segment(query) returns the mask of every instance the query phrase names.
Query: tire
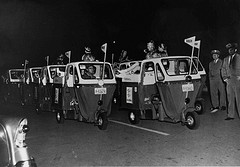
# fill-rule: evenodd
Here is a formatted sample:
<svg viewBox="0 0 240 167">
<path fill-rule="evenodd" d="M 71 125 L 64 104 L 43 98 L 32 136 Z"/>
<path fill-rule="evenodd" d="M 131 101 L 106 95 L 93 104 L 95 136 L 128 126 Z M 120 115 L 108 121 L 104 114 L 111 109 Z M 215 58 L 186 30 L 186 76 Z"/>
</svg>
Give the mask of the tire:
<svg viewBox="0 0 240 167">
<path fill-rule="evenodd" d="M 35 110 L 37 114 L 40 114 L 41 113 L 41 109 L 39 105 L 37 103 L 35 109 Z"/>
<path fill-rule="evenodd" d="M 56 117 L 57 123 L 61 124 L 65 123 L 64 122 L 63 112 L 61 111 L 57 111 L 56 113 Z"/>
<path fill-rule="evenodd" d="M 199 100 L 200 101 L 196 101 L 195 104 L 196 113 L 200 115 L 202 115 L 203 114 L 205 109 L 204 106 L 204 102 Z"/>
<path fill-rule="evenodd" d="M 192 130 L 198 129 L 198 128 L 200 124 L 200 120 L 198 115 L 195 111 L 193 112 L 188 112 L 185 117 L 185 123 L 188 128 Z"/>
<path fill-rule="evenodd" d="M 138 111 L 132 110 L 130 110 L 128 114 L 128 117 L 131 124 L 139 124 L 140 120 L 139 116 Z"/>
<path fill-rule="evenodd" d="M 101 113 L 100 113 L 97 118 L 97 122 L 98 124 L 97 125 L 100 130 L 106 130 L 108 125 L 107 113 L 105 112 Z"/>
</svg>

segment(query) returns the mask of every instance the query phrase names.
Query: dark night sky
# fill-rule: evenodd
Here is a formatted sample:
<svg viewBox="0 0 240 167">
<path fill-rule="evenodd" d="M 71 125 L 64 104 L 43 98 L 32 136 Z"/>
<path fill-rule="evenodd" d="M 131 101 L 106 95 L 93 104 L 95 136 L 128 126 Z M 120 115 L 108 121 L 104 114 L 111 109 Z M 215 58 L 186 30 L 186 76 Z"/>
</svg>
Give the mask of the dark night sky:
<svg viewBox="0 0 240 167">
<path fill-rule="evenodd" d="M 202 40 L 201 47 L 201 59 L 209 58 L 209 53 L 211 49 L 219 49 L 225 52 L 224 47 L 227 42 L 235 41 L 240 42 L 238 37 L 240 34 L 240 1 L 236 0 L 132 0 L 0 0 L 0 54 L 1 58 L 0 69 L 13 68 L 20 68 L 25 59 L 29 60 L 29 66 L 41 66 L 45 65 L 44 57 L 49 56 L 52 62 L 62 53 L 72 50 L 72 61 L 79 61 L 86 45 L 91 47 L 97 59 L 102 60 L 103 56 L 100 47 L 103 43 L 108 42 L 109 46 L 108 53 L 114 51 L 117 55 L 121 49 L 125 49 L 129 51 L 129 57 L 132 59 L 144 59 L 143 49 L 145 49 L 146 42 L 152 39 L 158 42 L 163 42 L 167 44 L 169 55 L 191 54 L 191 48 L 184 43 L 184 38 L 190 37 L 196 35 L 198 40 Z M 114 46 L 111 41 L 117 41 Z M 107 61 L 112 61 L 109 57 Z M 209 63 L 205 60 L 205 64 Z"/>
</svg>

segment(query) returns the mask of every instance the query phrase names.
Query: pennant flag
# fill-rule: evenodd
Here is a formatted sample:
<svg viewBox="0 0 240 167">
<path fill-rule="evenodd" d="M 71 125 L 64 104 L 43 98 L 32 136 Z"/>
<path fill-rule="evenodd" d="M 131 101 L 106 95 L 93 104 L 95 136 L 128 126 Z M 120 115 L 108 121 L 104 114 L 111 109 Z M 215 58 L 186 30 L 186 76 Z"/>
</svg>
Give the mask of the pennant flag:
<svg viewBox="0 0 240 167">
<path fill-rule="evenodd" d="M 194 42 L 194 47 L 199 49 L 200 47 L 200 42 L 202 41 L 199 40 Z"/>
<path fill-rule="evenodd" d="M 30 62 L 27 60 L 25 60 L 25 64 L 28 64 Z"/>
<path fill-rule="evenodd" d="M 107 48 L 107 43 L 106 43 L 101 46 L 101 50 L 106 54 Z"/>
<path fill-rule="evenodd" d="M 65 56 L 69 58 L 70 60 L 71 55 L 71 51 L 67 51 L 66 53 L 65 51 Z"/>
<path fill-rule="evenodd" d="M 195 40 L 196 36 L 195 36 L 188 38 L 183 41 L 188 44 L 193 47 L 194 47 Z"/>
</svg>

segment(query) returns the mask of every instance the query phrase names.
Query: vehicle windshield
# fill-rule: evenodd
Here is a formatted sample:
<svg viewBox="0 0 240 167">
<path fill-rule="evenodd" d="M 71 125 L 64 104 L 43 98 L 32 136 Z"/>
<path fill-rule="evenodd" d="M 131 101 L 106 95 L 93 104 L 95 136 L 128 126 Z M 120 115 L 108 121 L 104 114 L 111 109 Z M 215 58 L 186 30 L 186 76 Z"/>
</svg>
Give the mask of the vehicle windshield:
<svg viewBox="0 0 240 167">
<path fill-rule="evenodd" d="M 55 77 L 63 77 L 64 76 L 65 68 L 66 67 L 50 67 L 50 75 L 52 79 Z"/>
<path fill-rule="evenodd" d="M 101 79 L 103 75 L 103 66 L 104 68 L 103 64 L 98 63 L 94 64 L 92 63 L 86 64 L 86 63 L 84 64 L 79 64 L 80 74 L 81 72 L 81 77 L 84 79 Z M 112 67 L 108 64 L 105 64 L 104 77 L 104 79 L 113 79 L 113 74 L 111 68 Z"/>
<path fill-rule="evenodd" d="M 33 81 L 38 81 L 39 78 L 41 73 L 41 69 L 32 69 L 31 73 L 32 71 Z"/>
<path fill-rule="evenodd" d="M 192 63 L 190 59 L 163 59 L 162 62 L 163 65 L 165 70 L 166 70 L 167 74 L 171 76 L 178 75 L 185 75 L 189 74 L 190 69 L 191 70 L 191 74 L 197 74 L 197 71 L 195 66 L 194 63 Z"/>
<path fill-rule="evenodd" d="M 11 79 L 16 79 L 23 80 L 24 76 L 24 70 L 21 71 L 17 70 L 11 70 L 10 73 Z"/>
</svg>

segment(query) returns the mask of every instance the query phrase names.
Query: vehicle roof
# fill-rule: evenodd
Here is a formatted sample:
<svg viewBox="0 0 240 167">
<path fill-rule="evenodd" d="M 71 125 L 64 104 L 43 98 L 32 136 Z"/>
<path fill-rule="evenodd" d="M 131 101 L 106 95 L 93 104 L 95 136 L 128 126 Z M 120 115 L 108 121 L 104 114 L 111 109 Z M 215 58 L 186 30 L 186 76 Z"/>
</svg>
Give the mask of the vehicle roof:
<svg viewBox="0 0 240 167">
<path fill-rule="evenodd" d="M 170 56 L 157 58 L 145 59 L 141 60 L 137 60 L 131 61 L 120 63 L 120 65 L 123 64 L 127 64 L 135 62 L 143 62 L 151 60 L 167 59 L 180 58 L 191 58 L 191 56 L 183 55 L 174 55 Z M 193 58 L 199 58 L 197 56 L 193 56 Z"/>
<path fill-rule="evenodd" d="M 80 63 L 83 64 L 103 64 L 104 62 L 96 61 L 79 61 L 77 62 L 72 62 L 67 64 L 67 65 L 71 64 L 76 65 Z M 110 64 L 109 62 L 105 62 L 107 64 L 111 65 Z"/>
</svg>

